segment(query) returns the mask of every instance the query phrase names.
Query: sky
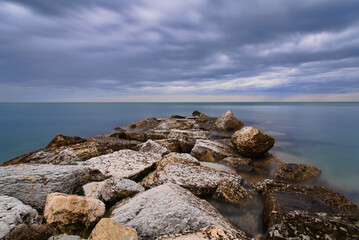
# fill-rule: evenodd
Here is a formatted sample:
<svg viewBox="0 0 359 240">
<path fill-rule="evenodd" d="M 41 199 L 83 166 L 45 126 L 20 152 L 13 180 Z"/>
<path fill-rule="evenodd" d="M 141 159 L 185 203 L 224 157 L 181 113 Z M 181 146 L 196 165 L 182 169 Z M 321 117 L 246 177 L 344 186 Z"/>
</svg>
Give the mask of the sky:
<svg viewBox="0 0 359 240">
<path fill-rule="evenodd" d="M 359 101 L 359 1 L 355 0 L 300 0 L 250 0 L 246 1 L 230 0 L 223 1 L 185 0 L 133 0 L 129 1 L 109 0 L 0 0 L 0 102 L 70 102 L 163 101 L 167 102 L 200 101 Z"/>
</svg>

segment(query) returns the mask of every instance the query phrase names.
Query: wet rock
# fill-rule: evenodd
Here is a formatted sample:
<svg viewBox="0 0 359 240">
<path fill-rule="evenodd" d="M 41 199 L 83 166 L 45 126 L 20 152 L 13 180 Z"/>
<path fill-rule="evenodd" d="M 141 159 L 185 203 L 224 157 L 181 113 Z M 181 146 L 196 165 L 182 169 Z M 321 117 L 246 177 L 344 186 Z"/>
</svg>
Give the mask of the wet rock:
<svg viewBox="0 0 359 240">
<path fill-rule="evenodd" d="M 139 121 L 135 123 L 131 123 L 125 126 L 126 128 L 140 130 L 144 131 L 150 129 L 155 128 L 158 124 L 159 126 L 160 121 L 153 117 L 151 118 L 147 118 Z"/>
<path fill-rule="evenodd" d="M 146 135 L 143 133 L 137 133 L 132 131 L 120 130 L 116 130 L 118 131 L 110 135 L 110 137 L 121 138 L 119 139 L 134 140 L 143 142 L 146 141 Z"/>
<path fill-rule="evenodd" d="M 40 224 L 42 220 L 37 211 L 30 206 L 25 204 L 16 198 L 9 196 L 4 195 L 0 195 L 0 239 L 2 239 L 11 232 L 10 231 L 18 225 L 23 223 L 28 224 Z"/>
<path fill-rule="evenodd" d="M 132 198 L 121 201 L 112 212 L 111 218 L 119 223 L 136 229 L 138 233 L 139 239 L 155 239 L 158 237 L 171 234 L 185 234 L 189 231 L 198 232 L 207 227 L 216 227 L 239 237 L 237 239 L 247 239 L 244 233 L 233 228 L 231 224 L 222 216 L 207 202 L 196 197 L 191 193 L 175 184 L 168 183 L 139 194 Z"/>
<path fill-rule="evenodd" d="M 102 218 L 97 224 L 91 233 L 90 238 L 89 236 L 88 240 L 136 240 L 138 239 L 136 229 L 128 227 L 125 227 L 120 224 L 109 218 Z"/>
<path fill-rule="evenodd" d="M 200 165 L 206 167 L 214 169 L 218 171 L 227 172 L 227 173 L 236 174 L 236 170 L 233 168 L 220 163 L 204 162 L 200 162 Z"/>
<path fill-rule="evenodd" d="M 115 152 L 111 154 L 101 156 L 90 159 L 85 162 L 86 166 L 93 171 L 96 170 L 107 176 L 117 176 L 132 179 L 136 179 L 147 174 L 161 158 L 162 158 L 160 154 L 148 152 L 138 152 L 131 150 L 120 150 L 122 151 Z"/>
<path fill-rule="evenodd" d="M 230 156 L 236 156 L 237 154 L 235 149 L 231 147 L 216 141 L 198 139 L 195 144 L 191 152 L 191 155 L 202 161 L 208 159 L 208 156 L 205 155 L 210 153 L 210 155 L 217 161 Z"/>
<path fill-rule="evenodd" d="M 252 184 L 251 185 L 252 188 L 256 191 L 261 193 L 265 193 L 271 191 L 282 191 L 290 187 L 290 185 L 284 182 L 278 181 L 276 181 L 272 179 L 263 179 L 259 181 Z"/>
<path fill-rule="evenodd" d="M 233 167 L 238 172 L 252 173 L 256 172 L 255 168 L 249 165 L 251 163 L 251 159 L 250 158 L 236 157 L 229 157 L 222 159 L 220 162 L 229 166 Z"/>
<path fill-rule="evenodd" d="M 254 158 L 262 156 L 272 148 L 274 144 L 274 138 L 252 127 L 245 127 L 235 132 L 232 137 L 232 142 L 237 149 L 240 155 L 247 157 Z"/>
<path fill-rule="evenodd" d="M 314 178 L 321 174 L 321 170 L 317 169 L 316 167 L 304 164 L 300 164 L 288 163 L 287 164 L 283 164 L 278 167 L 275 171 L 273 175 L 274 177 L 278 179 L 291 181 L 293 182 L 297 182 L 309 180 Z"/>
<path fill-rule="evenodd" d="M 0 167 L 0 194 L 3 194 L 15 197 L 38 210 L 42 211 L 45 205 L 47 195 L 53 192 L 72 193 L 88 182 L 90 178 L 85 167 L 76 165 L 72 166 L 68 165 L 65 166 L 45 164 L 38 164 L 36 165 L 22 165 L 16 166 Z"/>
<path fill-rule="evenodd" d="M 63 233 L 72 234 L 78 235 L 84 237 L 88 237 L 91 229 L 103 215 L 105 212 L 105 204 L 97 199 L 80 196 L 63 194 L 61 193 L 52 193 L 47 196 L 45 209 L 44 216 L 47 222 L 58 229 Z"/>
<path fill-rule="evenodd" d="M 101 191 L 103 186 L 105 182 L 106 181 L 101 181 L 103 182 L 94 182 L 88 183 L 82 186 L 83 191 L 85 196 L 88 197 L 99 199 L 100 199 L 101 195 Z"/>
<path fill-rule="evenodd" d="M 233 203 L 241 203 L 245 200 L 250 196 L 246 189 L 245 188 L 241 186 L 239 182 L 231 181 L 224 180 L 219 183 L 215 192 L 213 195 L 214 198 L 221 201 Z"/>
<path fill-rule="evenodd" d="M 164 147 L 158 143 L 155 142 L 151 140 L 149 140 L 143 144 L 139 151 L 142 152 L 150 152 L 160 154 L 162 157 L 170 152 L 166 147 Z"/>
<path fill-rule="evenodd" d="M 223 114 L 220 118 L 217 119 L 215 123 L 219 130 L 220 129 L 222 131 L 236 131 L 242 128 L 244 124 L 243 122 L 237 119 L 231 111 L 227 111 L 227 112 Z"/>
<path fill-rule="evenodd" d="M 86 140 L 81 138 L 77 136 L 73 137 L 69 136 L 66 136 L 59 134 L 57 135 L 56 135 L 54 139 L 50 141 L 46 148 L 58 147 L 71 145 L 79 143 L 82 143 L 86 141 Z"/>
<path fill-rule="evenodd" d="M 11 231 L 11 233 L 4 239 L 7 240 L 35 240 L 33 239 L 40 240 L 46 240 L 57 233 L 56 229 L 52 227 L 52 226 L 48 224 L 30 225 L 25 224 L 21 224 L 17 226 Z"/>
<path fill-rule="evenodd" d="M 120 177 L 115 176 L 105 180 L 103 185 L 101 189 L 101 199 L 109 203 L 114 203 L 120 200 L 121 199 L 132 196 L 140 192 L 144 192 L 144 188 L 140 185 L 133 181 L 128 179 L 124 179 Z"/>
<path fill-rule="evenodd" d="M 61 234 L 59 235 L 53 236 L 48 239 L 49 240 L 86 240 L 86 239 L 79 237 L 81 236 L 73 235 Z"/>
</svg>

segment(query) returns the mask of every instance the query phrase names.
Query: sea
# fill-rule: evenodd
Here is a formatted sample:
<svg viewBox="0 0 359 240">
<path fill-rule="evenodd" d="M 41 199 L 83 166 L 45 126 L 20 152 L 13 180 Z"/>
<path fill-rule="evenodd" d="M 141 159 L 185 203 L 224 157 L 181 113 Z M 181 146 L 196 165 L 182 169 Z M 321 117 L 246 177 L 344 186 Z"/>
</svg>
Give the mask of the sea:
<svg viewBox="0 0 359 240">
<path fill-rule="evenodd" d="M 276 142 L 272 151 L 282 160 L 286 162 L 311 164 L 322 170 L 322 174 L 318 180 L 318 184 L 330 187 L 336 191 L 341 193 L 357 204 L 359 203 L 359 103 L 348 102 L 344 103 L 307 103 L 281 102 L 247 103 L 0 103 L 0 163 L 20 155 L 43 148 L 57 134 L 85 137 L 103 134 L 112 132 L 114 127 L 121 126 L 149 117 L 166 118 L 174 114 L 186 116 L 191 116 L 193 111 L 197 110 L 211 116 L 220 116 L 229 109 L 248 126 L 253 126 L 267 133 L 275 138 Z"/>
</svg>

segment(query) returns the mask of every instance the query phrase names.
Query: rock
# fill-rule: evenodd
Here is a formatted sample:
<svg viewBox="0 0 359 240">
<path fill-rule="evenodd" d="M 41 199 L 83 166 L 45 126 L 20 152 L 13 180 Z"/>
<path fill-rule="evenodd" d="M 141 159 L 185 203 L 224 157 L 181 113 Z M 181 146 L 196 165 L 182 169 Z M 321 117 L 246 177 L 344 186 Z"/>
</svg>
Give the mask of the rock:
<svg viewBox="0 0 359 240">
<path fill-rule="evenodd" d="M 110 154 L 97 157 L 88 160 L 84 163 L 92 170 L 97 170 L 103 174 L 107 176 L 117 176 L 134 180 L 140 178 L 148 173 L 155 165 L 161 158 L 160 154 L 148 152 L 138 152 L 131 150 L 122 150 Z"/>
<path fill-rule="evenodd" d="M 140 192 L 144 192 L 144 188 L 140 185 L 133 181 L 128 179 L 124 179 L 120 177 L 115 176 L 105 180 L 103 185 L 101 189 L 101 199 L 105 201 L 105 202 L 114 203 L 121 199 L 128 197 L 130 197 Z"/>
<path fill-rule="evenodd" d="M 202 113 L 196 110 L 192 113 L 192 116 L 200 116 L 201 114 Z"/>
<path fill-rule="evenodd" d="M 189 154 L 185 153 L 171 153 L 165 156 L 158 162 L 156 167 L 158 168 L 162 168 L 172 163 L 180 163 L 193 166 L 199 166 L 200 164 L 200 162 L 195 158 Z"/>
<path fill-rule="evenodd" d="M 87 172 L 85 167 L 76 165 L 73 166 L 69 165 L 65 166 L 45 164 L 38 164 L 36 165 L 22 165 L 16 166 L 0 167 L 0 194 L 3 194 L 15 197 L 38 210 L 42 211 L 45 205 L 47 195 L 53 192 L 72 193 L 74 192 L 89 181 L 90 177 Z"/>
<path fill-rule="evenodd" d="M 222 159 L 220 162 L 232 167 L 239 173 L 242 172 L 248 173 L 252 173 L 256 172 L 255 168 L 249 165 L 251 163 L 251 159 L 250 158 L 234 157 L 229 157 Z"/>
<path fill-rule="evenodd" d="M 139 121 L 135 123 L 131 123 L 125 126 L 126 128 L 133 129 L 141 130 L 143 131 L 154 128 L 158 125 L 159 125 L 160 121 L 153 117 L 154 118 L 147 118 Z"/>
<path fill-rule="evenodd" d="M 44 212 L 44 216 L 47 222 L 58 229 L 63 233 L 79 235 L 83 237 L 88 237 L 91 229 L 104 214 L 106 209 L 105 208 L 105 204 L 99 200 L 82 196 L 70 195 L 59 193 L 52 193 L 47 196 L 45 209 Z"/>
<path fill-rule="evenodd" d="M 126 227 L 125 227 L 120 224 L 109 218 L 102 218 L 97 224 L 91 233 L 90 238 L 89 236 L 88 240 L 136 240 L 138 239 L 136 230 L 134 228 Z"/>
<path fill-rule="evenodd" d="M 254 158 L 262 156 L 272 148 L 274 144 L 274 138 L 252 127 L 245 127 L 235 132 L 232 137 L 232 142 L 237 149 L 240 155 L 245 157 L 249 157 Z"/>
<path fill-rule="evenodd" d="M 105 183 L 105 181 L 101 181 L 103 182 L 94 182 L 88 183 L 82 186 L 83 191 L 85 196 L 88 197 L 94 198 L 96 199 L 100 199 L 101 195 L 102 188 Z"/>
<path fill-rule="evenodd" d="M 185 119 L 186 117 L 185 116 L 177 115 L 172 115 L 171 118 L 181 119 Z"/>
<path fill-rule="evenodd" d="M 57 233 L 56 229 L 51 226 L 51 225 L 47 224 L 31 225 L 21 224 L 17 226 L 11 231 L 11 233 L 4 239 L 7 240 L 35 240 L 33 239 L 40 240 L 46 240 Z"/>
<path fill-rule="evenodd" d="M 143 144 L 139 151 L 142 152 L 150 152 L 154 153 L 161 154 L 162 157 L 170 152 L 166 147 L 164 147 L 158 143 L 155 142 L 151 140 L 149 140 Z"/>
<path fill-rule="evenodd" d="M 145 188 L 148 188 L 170 182 L 174 183 L 189 190 L 198 196 L 203 196 L 210 195 L 214 193 L 219 183 L 224 180 L 232 181 L 240 183 L 242 179 L 239 175 L 233 174 L 217 171 L 213 169 L 201 166 L 196 166 L 196 165 L 178 162 L 173 162 L 165 165 L 158 164 L 160 165 L 157 168 L 154 173 L 149 176 L 150 180 L 145 178 L 142 183 Z"/>
<path fill-rule="evenodd" d="M 227 112 L 223 114 L 220 118 L 217 119 L 215 123 L 219 130 L 220 129 L 222 131 L 236 131 L 242 128 L 244 124 L 243 122 L 237 119 L 231 111 L 227 111 Z"/>
<path fill-rule="evenodd" d="M 200 165 L 206 167 L 214 169 L 218 171 L 227 172 L 227 173 L 236 174 L 236 170 L 233 168 L 219 163 L 205 162 L 200 162 Z"/>
<path fill-rule="evenodd" d="M 217 161 L 230 156 L 236 156 L 237 154 L 235 149 L 216 141 L 209 140 L 198 139 L 195 144 L 191 152 L 191 155 L 202 161 L 207 160 L 209 152 L 212 157 Z"/>
<path fill-rule="evenodd" d="M 121 201 L 111 213 L 111 218 L 122 225 L 129 226 L 136 229 L 138 233 L 139 239 L 155 239 L 158 237 L 170 234 L 184 234 L 190 231 L 196 232 L 208 227 L 216 226 L 218 229 L 222 229 L 238 237 L 238 239 L 247 239 L 244 233 L 234 228 L 224 217 L 220 215 L 214 207 L 207 202 L 196 197 L 191 193 L 175 184 L 168 183 L 138 194 L 132 198 Z"/>
<path fill-rule="evenodd" d="M 0 165 L 5 166 L 20 164 L 76 164 L 76 161 L 84 161 L 90 158 L 102 155 L 107 154 L 123 149 L 128 149 L 139 150 L 138 146 L 141 142 L 137 141 L 127 140 L 110 137 L 99 136 L 95 137 L 87 138 L 85 142 L 83 142 L 65 146 L 54 147 L 50 147 L 34 152 L 25 154 L 19 157 L 12 159 Z"/>
<path fill-rule="evenodd" d="M 183 130 L 195 129 L 199 129 L 199 127 L 196 121 L 192 119 L 186 119 L 188 118 L 183 119 L 173 118 L 169 118 L 171 119 L 166 119 L 162 120 L 160 124 L 156 127 L 153 129 L 160 130 L 168 130 L 172 129 Z"/>
<path fill-rule="evenodd" d="M 167 139 L 168 136 L 170 132 L 169 130 L 150 130 L 146 132 L 146 138 L 149 139 L 154 140 L 158 140 Z"/>
<path fill-rule="evenodd" d="M 57 135 L 56 135 L 54 139 L 50 141 L 46 148 L 58 147 L 71 145 L 79 143 L 82 143 L 86 141 L 86 140 L 81 138 L 77 136 L 74 137 L 66 136 L 59 134 Z"/>
<path fill-rule="evenodd" d="M 48 239 L 49 240 L 86 240 L 86 239 L 79 237 L 81 236 L 73 235 L 61 234 L 59 235 L 53 236 Z"/>
<path fill-rule="evenodd" d="M 166 148 L 171 152 L 175 152 L 179 153 L 184 152 L 181 147 L 180 142 L 180 140 L 174 139 L 163 139 L 159 140 L 155 140 L 155 142 Z"/>
<path fill-rule="evenodd" d="M 110 137 L 121 138 L 119 139 L 134 140 L 143 142 L 146 141 L 146 134 L 142 133 L 137 133 L 132 131 L 120 130 L 116 130 L 118 131 L 110 135 Z"/>
<path fill-rule="evenodd" d="M 9 196 L 4 195 L 0 195 L 0 239 L 2 239 L 9 234 L 12 229 L 18 225 L 23 223 L 28 224 L 40 224 L 42 220 L 37 211 L 28 205 L 26 205 L 22 202 L 16 198 Z"/>
<path fill-rule="evenodd" d="M 278 179 L 291 181 L 293 182 L 297 182 L 309 180 L 314 178 L 321 174 L 321 170 L 317 169 L 316 167 L 304 164 L 300 164 L 288 163 L 287 164 L 283 164 L 278 167 L 275 171 L 273 175 L 274 177 Z"/>
<path fill-rule="evenodd" d="M 233 203 L 241 203 L 245 200 L 250 196 L 246 189 L 240 185 L 240 183 L 234 181 L 230 181 L 224 180 L 219 183 L 215 192 L 213 195 L 214 198 L 221 201 Z"/>
<path fill-rule="evenodd" d="M 167 137 L 169 139 L 175 139 L 179 141 L 180 146 L 182 150 L 182 152 L 189 153 L 193 147 L 197 139 L 209 139 L 210 135 L 208 131 L 196 130 L 183 130 L 171 129 Z"/>
</svg>

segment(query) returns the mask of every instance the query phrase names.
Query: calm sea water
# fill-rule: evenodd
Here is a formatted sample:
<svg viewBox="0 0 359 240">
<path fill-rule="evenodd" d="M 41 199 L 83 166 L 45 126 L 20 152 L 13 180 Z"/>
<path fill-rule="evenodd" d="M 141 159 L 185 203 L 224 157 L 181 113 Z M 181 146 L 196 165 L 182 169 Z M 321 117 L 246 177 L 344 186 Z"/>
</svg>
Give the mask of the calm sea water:
<svg viewBox="0 0 359 240">
<path fill-rule="evenodd" d="M 314 165 L 322 170 L 321 183 L 327 185 L 344 194 L 354 201 L 359 203 L 359 103 L 0 103 L 0 163 L 22 154 L 42 148 L 58 133 L 66 135 L 85 137 L 111 132 L 114 126 L 120 126 L 152 116 L 159 118 L 166 117 L 176 114 L 190 116 L 195 109 L 211 116 L 219 116 L 229 109 L 247 125 L 252 125 L 274 136 L 277 142 L 273 151 L 277 153 L 281 159 L 288 162 L 307 163 Z"/>
</svg>

